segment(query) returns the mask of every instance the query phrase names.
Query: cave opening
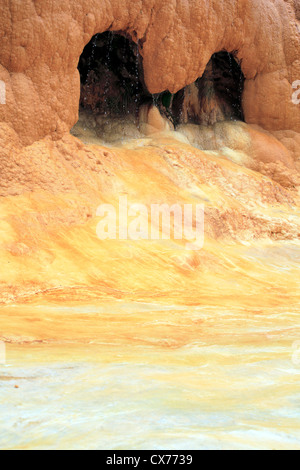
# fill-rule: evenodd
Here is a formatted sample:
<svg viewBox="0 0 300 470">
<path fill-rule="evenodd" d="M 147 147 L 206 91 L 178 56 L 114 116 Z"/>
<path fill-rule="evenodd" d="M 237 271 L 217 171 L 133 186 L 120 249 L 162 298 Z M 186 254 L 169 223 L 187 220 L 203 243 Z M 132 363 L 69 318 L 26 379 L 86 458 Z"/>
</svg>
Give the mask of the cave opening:
<svg viewBox="0 0 300 470">
<path fill-rule="evenodd" d="M 139 45 L 135 43 L 126 35 L 122 33 L 116 33 L 108 31 L 104 33 L 95 35 L 84 49 L 79 61 L 78 68 L 81 80 L 81 85 L 80 108 L 89 112 L 110 116 L 122 116 L 129 114 L 137 116 L 139 108 L 144 101 L 151 98 L 144 82 L 142 60 L 139 50 Z"/>
<path fill-rule="evenodd" d="M 245 78 L 241 68 L 241 63 L 237 58 L 237 52 L 220 51 L 212 56 L 206 67 L 204 74 L 193 83 L 181 90 L 172 97 L 170 110 L 173 120 L 175 126 L 189 123 L 201 125 L 212 125 L 218 122 L 231 120 L 232 121 L 244 121 L 244 117 L 242 105 L 242 98 L 244 87 Z"/>
<path fill-rule="evenodd" d="M 108 31 L 94 36 L 84 49 L 81 55 L 78 66 L 81 83 L 80 106 L 79 116 L 93 116 L 93 127 L 96 128 L 99 136 L 104 133 L 104 127 L 109 123 L 117 121 L 123 125 L 131 126 L 131 131 L 129 137 L 139 137 L 140 125 L 140 109 L 154 107 L 158 108 L 163 119 L 170 124 L 170 129 L 176 129 L 179 125 L 190 124 L 195 124 L 207 126 L 226 120 L 243 121 L 242 97 L 245 79 L 236 52 L 221 51 L 213 55 L 206 67 L 204 74 L 193 83 L 173 94 L 166 90 L 154 95 L 148 92 L 144 79 L 143 66 L 143 59 L 139 49 L 139 44 L 134 42 L 129 36 L 124 33 Z M 115 134 L 120 129 L 114 128 Z"/>
</svg>

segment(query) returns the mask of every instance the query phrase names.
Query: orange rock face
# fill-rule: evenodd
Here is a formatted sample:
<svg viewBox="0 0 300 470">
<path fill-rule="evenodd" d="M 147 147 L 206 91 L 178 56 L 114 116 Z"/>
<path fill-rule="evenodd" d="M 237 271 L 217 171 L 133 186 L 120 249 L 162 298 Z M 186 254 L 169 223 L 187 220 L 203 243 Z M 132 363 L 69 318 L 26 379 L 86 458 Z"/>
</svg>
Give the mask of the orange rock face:
<svg viewBox="0 0 300 470">
<path fill-rule="evenodd" d="M 1 396 L 0 449 L 91 449 L 116 447 L 135 449 L 165 447 L 225 449 L 299 449 L 300 275 L 300 0 L 0 0 L 0 380 Z M 117 46 L 113 72 L 132 70 L 146 93 L 138 100 L 137 88 L 120 88 L 121 78 L 91 65 L 83 52 L 98 44 L 94 34 L 112 30 L 135 42 L 131 69 L 118 65 L 126 55 Z M 227 73 L 234 68 L 214 68 L 225 56 L 235 59 L 244 88 Z M 117 98 L 123 93 L 124 114 L 116 114 L 106 92 L 107 82 Z M 98 71 L 85 82 L 77 69 L 80 56 L 89 71 Z M 162 224 L 151 211 L 162 206 Z M 83 109 L 88 90 L 92 92 L 90 106 Z M 230 114 L 238 96 L 238 113 Z M 128 95 L 133 98 L 133 107 L 128 106 Z M 161 97 L 150 96 L 168 90 Z M 202 216 L 198 227 L 198 208 Z"/>
<path fill-rule="evenodd" d="M 104 0 L 100 1 L 84 0 L 46 0 L 40 1 L 24 0 L 21 5 L 19 1 L 2 0 L 0 24 L 1 38 L 0 63 L 0 79 L 6 84 L 6 105 L 0 105 L 0 119 L 14 129 L 24 144 L 29 144 L 50 134 L 57 140 L 77 122 L 80 87 L 77 65 L 82 50 L 94 34 L 108 30 L 126 32 L 139 44 L 144 63 L 145 81 L 150 92 L 155 93 L 167 90 L 174 92 L 196 80 L 203 72 L 213 53 L 223 50 L 237 51 L 246 80 L 243 101 L 246 122 L 259 125 L 270 131 L 300 131 L 300 104 L 291 96 L 298 91 L 293 86 L 300 78 L 300 41 L 299 0 L 267 0 L 191 0 L 187 1 L 163 0 Z M 292 149 L 296 159 L 300 153 Z"/>
<path fill-rule="evenodd" d="M 156 263 L 141 267 L 138 275 L 121 277 L 128 260 L 126 252 L 121 273 L 111 271 L 111 255 L 116 246 L 116 270 L 120 265 L 120 248 L 115 244 L 105 246 L 96 239 L 95 211 L 102 201 L 117 203 L 118 194 L 127 194 L 131 201 L 150 205 L 154 198 L 160 203 L 205 201 L 206 207 L 206 237 L 213 244 L 212 252 L 218 253 L 215 242 L 259 240 L 257 239 L 299 241 L 300 99 L 300 41 L 299 2 L 279 0 L 145 0 L 141 1 L 117 0 L 34 0 L 2 0 L 0 66 L 0 133 L 1 259 L 8 268 L 0 279 L 0 293 L 5 300 L 16 292 L 37 292 L 42 287 L 64 285 L 90 285 L 104 280 L 113 290 L 124 279 L 123 291 L 134 288 L 153 290 L 154 284 L 146 283 L 147 276 L 157 279 Z M 246 123 L 227 121 L 215 123 L 214 119 L 205 126 L 188 124 L 171 135 L 172 125 L 154 106 L 140 106 L 140 127 L 126 118 L 132 136 L 138 139 L 124 147 L 106 148 L 102 140 L 102 121 L 95 116 L 88 116 L 94 122 L 87 131 L 80 121 L 74 138 L 68 133 L 77 121 L 80 95 L 80 79 L 77 67 L 81 52 L 94 35 L 108 30 L 127 33 L 139 45 L 147 88 L 152 94 L 168 90 L 173 93 L 190 84 L 190 100 L 193 104 L 193 83 L 203 73 L 213 54 L 223 50 L 234 53 L 240 61 L 245 80 L 243 111 Z M 187 259 L 188 270 L 197 264 L 197 283 L 206 269 L 212 269 L 211 257 L 206 258 L 200 268 L 193 257 Z M 84 254 L 75 267 L 76 254 L 72 243 L 58 238 L 58 232 L 70 230 L 70 239 L 78 242 L 78 250 Z M 169 269 L 170 253 L 160 259 L 160 249 L 154 247 L 150 257 L 164 265 L 163 278 Z M 101 260 L 99 271 L 85 261 L 86 250 Z M 107 133 L 115 138 L 124 123 L 110 121 Z M 145 253 L 143 245 L 133 250 L 139 260 Z M 207 108 L 216 115 L 215 102 L 207 100 Z"/>
</svg>

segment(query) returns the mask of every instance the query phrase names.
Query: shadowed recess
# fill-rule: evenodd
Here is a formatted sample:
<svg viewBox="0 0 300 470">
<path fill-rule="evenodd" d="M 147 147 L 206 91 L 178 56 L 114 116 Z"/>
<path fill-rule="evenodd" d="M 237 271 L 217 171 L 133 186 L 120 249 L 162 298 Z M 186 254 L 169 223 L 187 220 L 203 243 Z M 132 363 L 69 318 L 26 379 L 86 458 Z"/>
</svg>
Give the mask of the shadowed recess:
<svg viewBox="0 0 300 470">
<path fill-rule="evenodd" d="M 142 58 L 139 52 L 139 46 L 123 34 L 118 34 L 110 32 L 106 32 L 94 36 L 81 55 L 78 67 L 81 79 L 81 89 L 80 108 L 86 110 L 100 114 L 111 115 L 137 114 L 142 101 L 151 96 L 147 90 L 144 81 L 143 75 Z"/>
<path fill-rule="evenodd" d="M 203 76 L 173 95 L 167 90 L 155 95 L 150 94 L 145 84 L 143 69 L 143 60 L 139 50 L 139 46 L 123 33 L 106 32 L 94 36 L 84 49 L 79 61 L 78 67 L 81 79 L 80 110 L 96 115 L 115 117 L 130 115 L 137 119 L 141 105 L 155 105 L 160 111 L 174 126 L 184 123 L 211 125 L 217 122 L 228 120 L 244 120 L 241 100 L 245 81 L 242 71 L 235 52 L 230 53 L 222 51 L 213 55 L 207 66 Z"/>
</svg>

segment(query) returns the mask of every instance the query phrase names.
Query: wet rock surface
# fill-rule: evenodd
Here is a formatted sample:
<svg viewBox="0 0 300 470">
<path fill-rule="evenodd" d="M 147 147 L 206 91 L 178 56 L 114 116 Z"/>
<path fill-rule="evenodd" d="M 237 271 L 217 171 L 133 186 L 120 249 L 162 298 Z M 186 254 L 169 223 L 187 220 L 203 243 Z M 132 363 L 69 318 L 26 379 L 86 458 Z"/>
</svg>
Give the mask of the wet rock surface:
<svg viewBox="0 0 300 470">
<path fill-rule="evenodd" d="M 300 209 L 299 190 L 300 107 L 294 85 L 300 78 L 300 0 L 65 0 L 2 0 L 0 22 L 0 330 L 1 448 L 38 449 L 121 448 L 257 448 L 278 449 L 299 448 L 299 314 Z M 204 244 L 190 248 L 189 239 L 121 239 L 98 236 L 99 206 L 104 204 L 120 216 L 120 196 L 136 209 L 142 204 L 147 213 L 153 204 L 204 206 Z M 139 222 L 149 234 L 153 223 L 145 218 Z"/>
</svg>

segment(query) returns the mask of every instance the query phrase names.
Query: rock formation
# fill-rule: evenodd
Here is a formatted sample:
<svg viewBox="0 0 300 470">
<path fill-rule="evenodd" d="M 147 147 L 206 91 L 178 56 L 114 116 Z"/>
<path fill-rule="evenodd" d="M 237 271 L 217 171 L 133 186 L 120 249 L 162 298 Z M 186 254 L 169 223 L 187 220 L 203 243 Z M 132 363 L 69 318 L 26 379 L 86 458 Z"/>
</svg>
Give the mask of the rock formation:
<svg viewBox="0 0 300 470">
<path fill-rule="evenodd" d="M 136 449 L 151 448 L 281 449 L 299 448 L 300 281 L 300 0 L 0 0 L 0 380 L 1 400 L 0 449 L 20 449 Z M 154 207 L 171 208 L 167 217 L 148 218 Z M 194 206 L 203 218 L 184 216 Z M 112 37 L 118 42 L 111 51 Z"/>
<path fill-rule="evenodd" d="M 243 105 L 246 122 L 258 125 L 272 132 L 282 131 L 279 135 L 289 147 L 289 138 L 285 131 L 299 132 L 300 108 L 292 102 L 292 85 L 300 76 L 300 43 L 299 0 L 228 0 L 190 1 L 160 0 L 135 1 L 129 0 L 67 0 L 63 3 L 58 0 L 31 1 L 1 0 L 2 12 L 0 22 L 1 39 L 0 62 L 0 79 L 6 83 L 6 106 L 0 106 L 0 120 L 10 126 L 19 136 L 23 144 L 29 144 L 48 135 L 58 139 L 77 122 L 80 87 L 77 66 L 81 52 L 94 34 L 106 31 L 121 31 L 128 34 L 138 43 L 143 59 L 146 85 L 152 94 L 167 90 L 174 92 L 195 81 L 203 72 L 212 55 L 222 50 L 236 51 L 246 78 Z M 290 148 L 298 158 L 298 153 L 291 144 Z"/>
<path fill-rule="evenodd" d="M 99 267 L 92 267 L 84 258 L 97 253 L 108 266 L 113 248 L 100 246 L 89 238 L 95 236 L 95 213 L 101 200 L 116 202 L 116 194 L 131 194 L 132 200 L 150 204 L 150 197 L 155 195 L 157 202 L 173 201 L 180 196 L 185 202 L 206 201 L 206 233 L 209 240 L 299 240 L 298 196 L 300 163 L 300 104 L 297 99 L 300 76 L 300 39 L 299 0 L 121 0 L 23 0 L 1 0 L 0 32 L 1 36 L 0 63 L 1 102 L 0 107 L 0 187 L 2 218 L 1 257 L 11 269 L 1 277 L 2 293 L 6 299 L 23 289 L 34 292 L 50 286 L 99 283 L 107 275 L 106 286 L 116 289 L 115 277 Z M 173 124 L 152 105 L 146 104 L 140 108 L 140 129 L 131 118 L 107 122 L 97 115 L 82 116 L 74 133 L 81 141 L 69 133 L 78 120 L 80 93 L 79 58 L 95 34 L 113 31 L 133 39 L 142 60 L 144 81 L 150 95 L 166 92 L 165 99 L 187 86 L 194 115 L 200 117 L 199 124 L 179 125 L 172 138 Z M 207 91 L 200 77 L 209 75 L 211 82 L 218 79 L 211 69 L 212 56 L 227 51 L 240 65 L 243 79 L 242 110 L 245 122 L 215 122 L 227 114 L 227 103 L 221 98 L 194 103 L 197 92 L 195 81 Z M 92 247 L 89 254 L 80 253 L 80 266 L 76 267 L 72 245 L 58 238 L 56 231 L 69 231 L 70 239 L 83 238 L 85 247 Z M 128 143 L 126 149 L 101 147 L 99 137 L 109 133 L 111 146 L 123 125 L 122 135 L 139 138 L 136 143 Z M 195 268 L 193 258 L 189 257 L 183 275 Z M 203 251 L 203 264 L 197 262 L 200 271 L 212 257 Z M 148 271 L 156 277 L 157 271 L 149 261 Z M 167 270 L 170 257 L 167 253 L 162 258 Z M 226 89 L 229 82 L 224 81 L 218 91 Z M 41 266 L 47 266 L 48 273 L 40 274 Z M 133 289 L 137 279 L 134 275 L 129 288 Z"/>
</svg>

